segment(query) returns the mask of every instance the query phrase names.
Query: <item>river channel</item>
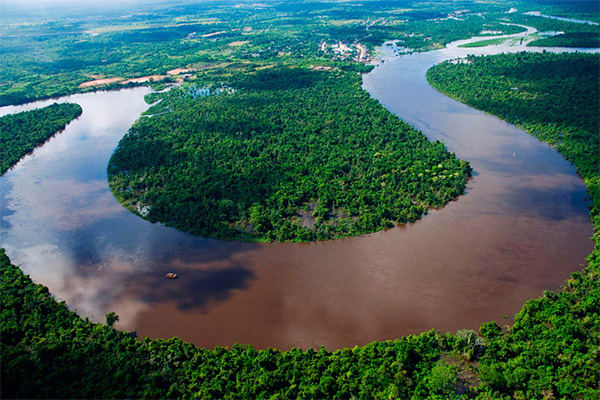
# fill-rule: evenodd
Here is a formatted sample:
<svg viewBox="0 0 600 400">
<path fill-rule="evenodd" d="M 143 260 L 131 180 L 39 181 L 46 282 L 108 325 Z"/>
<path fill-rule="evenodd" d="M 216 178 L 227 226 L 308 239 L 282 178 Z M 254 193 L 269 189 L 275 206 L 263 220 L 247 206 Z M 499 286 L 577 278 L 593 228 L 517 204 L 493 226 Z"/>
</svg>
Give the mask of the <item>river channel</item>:
<svg viewBox="0 0 600 400">
<path fill-rule="evenodd" d="M 121 317 L 117 328 L 136 331 L 139 337 L 178 337 L 205 347 L 243 343 L 264 347 L 349 347 L 433 329 L 452 331 L 463 328 L 477 329 L 483 321 L 495 320 L 505 325 L 528 299 L 540 296 L 543 290 L 559 288 L 572 272 L 580 269 L 592 247 L 585 188 L 574 167 L 552 148 L 502 120 L 448 98 L 426 84 L 425 73 L 429 67 L 444 60 L 471 54 L 542 50 L 517 46 L 507 47 L 459 48 L 460 41 L 436 51 L 391 57 L 364 76 L 363 87 L 393 113 L 422 131 L 430 140 L 440 140 L 460 158 L 470 161 L 475 173 L 463 196 L 414 223 L 361 237 L 314 243 L 237 243 L 195 237 L 158 224 L 149 223 L 124 209 L 112 195 L 107 184 L 106 165 L 121 137 L 147 107 L 143 99 L 149 88 L 81 94 L 19 106 L 0 107 L 0 115 L 62 101 L 80 103 L 84 113 L 68 127 L 24 159 L 0 178 L 0 244 L 15 263 L 81 315 L 102 322 L 106 312 L 114 311 Z M 180 279 L 165 279 L 166 272 L 176 272 Z"/>
</svg>

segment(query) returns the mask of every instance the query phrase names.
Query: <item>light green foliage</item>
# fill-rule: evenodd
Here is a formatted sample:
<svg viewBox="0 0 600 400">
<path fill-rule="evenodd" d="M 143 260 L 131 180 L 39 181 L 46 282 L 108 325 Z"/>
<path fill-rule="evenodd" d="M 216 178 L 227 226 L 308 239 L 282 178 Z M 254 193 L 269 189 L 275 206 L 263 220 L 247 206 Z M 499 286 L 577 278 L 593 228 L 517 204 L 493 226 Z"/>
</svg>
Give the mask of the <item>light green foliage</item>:
<svg viewBox="0 0 600 400">
<path fill-rule="evenodd" d="M 426 385 L 435 394 L 448 396 L 454 393 L 455 391 L 458 379 L 455 369 L 440 359 L 432 368 L 429 376 L 428 376 Z"/>
<path fill-rule="evenodd" d="M 506 38 L 497 38 L 495 39 L 491 39 L 478 41 L 476 42 L 463 44 L 457 47 L 469 48 L 470 47 L 482 47 L 486 46 L 493 45 L 501 44 L 507 40 Z"/>
</svg>

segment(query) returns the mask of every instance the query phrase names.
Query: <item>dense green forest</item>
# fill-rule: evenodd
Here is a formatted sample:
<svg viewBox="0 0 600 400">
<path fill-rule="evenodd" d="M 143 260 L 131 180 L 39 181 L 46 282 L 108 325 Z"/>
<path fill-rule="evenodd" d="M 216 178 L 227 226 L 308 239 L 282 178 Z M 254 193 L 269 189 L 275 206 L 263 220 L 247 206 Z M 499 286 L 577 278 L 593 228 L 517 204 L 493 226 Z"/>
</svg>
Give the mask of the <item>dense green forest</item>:
<svg viewBox="0 0 600 400">
<path fill-rule="evenodd" d="M 112 189 L 122 203 L 152 221 L 160 221 L 201 236 L 229 239 L 295 241 L 320 240 L 372 232 L 420 218 L 431 207 L 440 207 L 462 193 L 470 173 L 469 165 L 448 152 L 442 143 L 428 141 L 424 135 L 399 120 L 361 89 L 360 68 L 348 63 L 332 69 L 319 71 L 295 67 L 274 67 L 253 72 L 242 71 L 220 80 L 221 94 L 196 96 L 195 86 L 176 89 L 152 97 L 163 99 L 146 113 L 152 116 L 138 120 L 121 141 L 109 163 L 109 181 Z"/>
<path fill-rule="evenodd" d="M 600 47 L 600 30 L 597 32 L 584 32 L 566 33 L 539 39 L 529 42 L 527 46 L 552 47 L 568 47 L 591 48 L 595 48 Z"/>
<path fill-rule="evenodd" d="M 58 132 L 64 129 L 69 122 L 81 115 L 82 109 L 78 104 L 66 103 L 59 104 L 55 103 L 46 107 L 4 116 L 0 118 L 0 175 L 7 171 L 10 167 L 17 163 L 23 156 L 33 151 L 35 147 L 41 144 Z"/>
</svg>

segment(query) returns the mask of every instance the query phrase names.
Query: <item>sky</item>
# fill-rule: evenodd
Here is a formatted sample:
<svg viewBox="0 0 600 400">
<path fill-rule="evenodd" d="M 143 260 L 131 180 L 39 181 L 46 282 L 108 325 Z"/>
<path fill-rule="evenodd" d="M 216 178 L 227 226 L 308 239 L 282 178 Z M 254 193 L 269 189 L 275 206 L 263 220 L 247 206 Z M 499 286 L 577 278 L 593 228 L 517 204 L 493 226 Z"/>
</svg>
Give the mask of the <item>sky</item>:
<svg viewBox="0 0 600 400">
<path fill-rule="evenodd" d="M 165 0 L 0 0 L 0 10 L 5 7 L 8 8 L 25 8 L 36 9 L 60 6 L 61 7 L 73 7 L 92 6 L 95 8 L 110 5 L 114 5 L 127 6 L 128 4 L 141 3 L 150 3 L 165 2 Z"/>
<path fill-rule="evenodd" d="M 61 5 L 71 5 L 92 4 L 96 5 L 109 4 L 130 3 L 135 2 L 141 0 L 0 0 L 0 6 L 38 6 Z"/>
<path fill-rule="evenodd" d="M 189 0 L 0 0 L 0 19 L 2 19 L 3 11 L 5 16 L 14 15 L 26 15 L 27 12 L 31 12 L 37 15 L 42 15 L 50 13 L 68 14 L 71 10 L 80 12 L 87 10 L 95 13 L 99 10 L 124 9 L 133 5 L 138 6 L 163 3 L 171 6 L 177 4 L 193 2 Z M 208 0 L 199 0 L 198 3 Z"/>
</svg>

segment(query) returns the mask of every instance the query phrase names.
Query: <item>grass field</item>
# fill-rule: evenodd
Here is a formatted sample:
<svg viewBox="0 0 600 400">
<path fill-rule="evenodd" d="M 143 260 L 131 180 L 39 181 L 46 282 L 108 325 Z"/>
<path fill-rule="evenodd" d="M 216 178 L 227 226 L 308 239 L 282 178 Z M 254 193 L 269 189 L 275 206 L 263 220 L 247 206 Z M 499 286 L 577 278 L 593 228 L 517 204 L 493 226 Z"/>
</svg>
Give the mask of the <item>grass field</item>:
<svg viewBox="0 0 600 400">
<path fill-rule="evenodd" d="M 493 39 L 490 39 L 478 41 L 476 42 L 463 44 L 458 46 L 463 48 L 482 47 L 491 45 L 495 45 L 504 43 L 508 38 L 497 38 Z"/>
</svg>

